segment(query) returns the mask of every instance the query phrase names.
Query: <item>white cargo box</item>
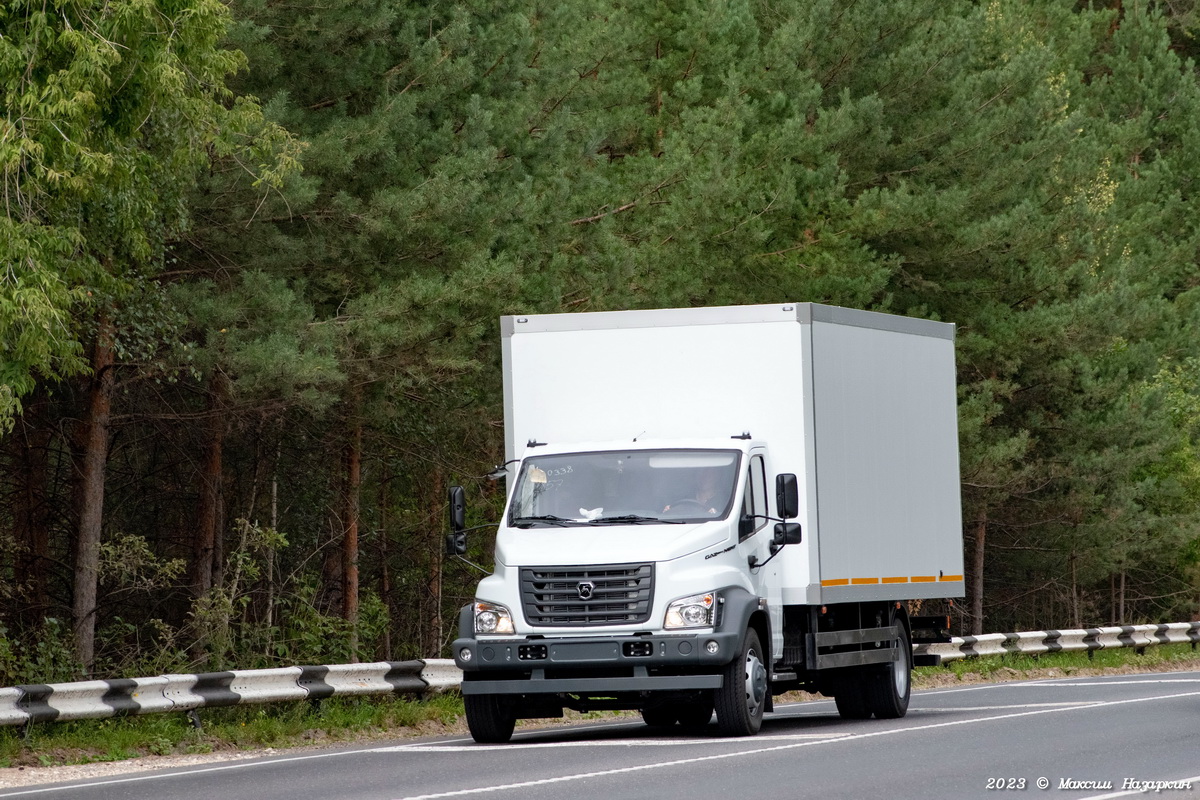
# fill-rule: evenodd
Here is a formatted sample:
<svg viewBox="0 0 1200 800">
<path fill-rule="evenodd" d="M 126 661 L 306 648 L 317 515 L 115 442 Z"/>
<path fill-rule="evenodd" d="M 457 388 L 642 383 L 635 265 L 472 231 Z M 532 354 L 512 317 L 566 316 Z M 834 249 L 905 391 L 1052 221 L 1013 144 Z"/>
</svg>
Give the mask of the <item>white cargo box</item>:
<svg viewBox="0 0 1200 800">
<path fill-rule="evenodd" d="M 723 438 L 747 433 L 768 446 L 769 468 L 774 474 L 792 472 L 800 477 L 803 543 L 787 547 L 776 560 L 784 604 L 813 604 L 885 599 L 961 597 L 964 592 L 953 324 L 807 303 L 502 317 L 507 460 L 522 457 L 527 440 L 552 443 Z"/>
</svg>

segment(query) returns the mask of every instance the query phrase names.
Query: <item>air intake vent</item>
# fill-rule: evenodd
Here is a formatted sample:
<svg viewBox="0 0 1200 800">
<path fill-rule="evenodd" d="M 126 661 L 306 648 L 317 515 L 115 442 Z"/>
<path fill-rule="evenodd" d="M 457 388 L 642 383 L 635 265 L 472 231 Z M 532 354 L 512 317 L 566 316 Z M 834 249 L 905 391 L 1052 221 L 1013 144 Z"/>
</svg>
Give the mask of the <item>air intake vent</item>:
<svg viewBox="0 0 1200 800">
<path fill-rule="evenodd" d="M 618 564 L 581 567 L 537 567 L 520 569 L 523 610 L 528 623 L 537 626 L 597 626 L 641 624 L 649 620 L 653 590 L 653 564 Z"/>
</svg>

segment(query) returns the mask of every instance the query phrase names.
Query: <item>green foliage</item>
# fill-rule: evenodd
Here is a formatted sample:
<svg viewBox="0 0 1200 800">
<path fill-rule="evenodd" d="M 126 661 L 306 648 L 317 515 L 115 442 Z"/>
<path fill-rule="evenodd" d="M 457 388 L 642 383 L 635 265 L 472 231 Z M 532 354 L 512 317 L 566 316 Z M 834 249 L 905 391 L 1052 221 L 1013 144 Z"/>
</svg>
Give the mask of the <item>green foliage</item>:
<svg viewBox="0 0 1200 800">
<path fill-rule="evenodd" d="M 223 572 L 225 580 L 192 604 L 186 635 L 204 655 L 202 663 L 193 666 L 206 670 L 265 667 L 283 665 L 342 663 L 361 660 L 361 654 L 350 650 L 352 624 L 342 617 L 321 611 L 316 583 L 307 580 L 280 586 L 270 624 L 255 613 L 256 586 L 261 584 L 267 550 L 274 551 L 276 557 L 289 543 L 281 532 L 244 520 L 238 520 L 239 544 L 230 554 Z M 361 599 L 357 625 L 358 639 L 369 647 L 381 639 L 390 622 L 387 608 L 375 592 L 365 592 Z M 176 641 L 182 632 L 174 633 Z"/>
<path fill-rule="evenodd" d="M 38 627 L 22 636 L 11 636 L 4 627 L 0 625 L 0 685 L 6 686 L 73 681 L 79 673 L 79 665 L 74 653 L 69 626 L 56 618 L 45 618 Z"/>
<path fill-rule="evenodd" d="M 184 572 L 186 564 L 183 559 L 162 560 L 153 553 L 148 543 L 143 537 L 119 533 L 101 545 L 101 561 L 100 566 L 101 578 L 119 582 L 124 590 L 153 592 L 168 587 Z"/>
<path fill-rule="evenodd" d="M 187 227 L 186 189 L 212 155 L 243 154 L 243 165 L 257 172 L 258 181 L 275 181 L 288 164 L 283 131 L 264 124 L 255 103 L 233 100 L 224 80 L 246 63 L 240 53 L 219 46 L 230 19 L 227 7 L 217 0 L 189 0 L 166 9 L 136 1 L 61 0 L 51 5 L 17 0 L 0 9 L 0 85 L 4 114 L 0 126 L 0 174 L 5 213 L 0 219 L 0 384 L 0 429 L 6 428 L 37 380 L 51 381 L 82 371 L 83 333 L 75 323 L 97 299 L 122 297 L 136 275 L 157 266 L 165 241 Z M 285 154 L 278 162 L 263 157 L 278 149 Z"/>
<path fill-rule="evenodd" d="M 343 663 L 359 660 L 358 654 L 350 652 L 350 624 L 345 619 L 318 611 L 315 602 L 316 590 L 313 585 L 299 586 L 295 593 L 281 599 L 280 608 L 281 626 L 270 657 L 281 663 L 315 664 L 324 663 Z M 389 623 L 387 610 L 376 594 L 368 592 L 361 599 L 358 627 L 360 641 L 375 642 Z"/>
</svg>

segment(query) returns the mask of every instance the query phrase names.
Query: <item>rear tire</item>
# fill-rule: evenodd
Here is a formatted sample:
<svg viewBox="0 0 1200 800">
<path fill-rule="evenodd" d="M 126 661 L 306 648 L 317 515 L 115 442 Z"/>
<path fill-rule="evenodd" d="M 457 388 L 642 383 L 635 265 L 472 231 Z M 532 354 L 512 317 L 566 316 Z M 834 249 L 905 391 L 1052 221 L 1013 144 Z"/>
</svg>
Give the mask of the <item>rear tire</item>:
<svg viewBox="0 0 1200 800">
<path fill-rule="evenodd" d="M 490 744 L 506 743 L 510 740 L 515 727 L 516 716 L 511 700 L 505 696 L 487 695 L 464 695 L 463 698 L 468 726 L 474 740 L 479 743 Z"/>
<path fill-rule="evenodd" d="M 867 701 L 877 719 L 898 719 L 906 715 L 911 693 L 912 649 L 907 616 L 902 609 L 893 611 L 890 623 L 898 628 L 898 636 L 894 643 L 899 652 L 899 660 L 881 666 L 875 670 L 867 687 Z"/>
<path fill-rule="evenodd" d="M 856 668 L 852 674 L 840 679 L 834 700 L 841 719 L 860 720 L 871 718 L 872 710 L 867 697 L 868 685 L 874 677 L 861 668 Z"/>
<path fill-rule="evenodd" d="M 747 736 L 756 734 L 760 729 L 765 708 L 769 699 L 769 688 L 764 659 L 764 655 L 757 632 L 752 628 L 745 633 L 740 655 L 725 667 L 722 686 L 714 692 L 715 707 L 719 730 L 724 736 Z"/>
</svg>

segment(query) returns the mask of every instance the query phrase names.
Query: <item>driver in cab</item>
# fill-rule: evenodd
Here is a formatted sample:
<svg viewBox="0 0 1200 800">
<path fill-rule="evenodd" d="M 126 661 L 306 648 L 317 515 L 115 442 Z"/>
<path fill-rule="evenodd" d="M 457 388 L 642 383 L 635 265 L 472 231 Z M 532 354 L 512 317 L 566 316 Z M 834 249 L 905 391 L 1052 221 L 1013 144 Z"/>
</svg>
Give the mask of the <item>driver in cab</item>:
<svg viewBox="0 0 1200 800">
<path fill-rule="evenodd" d="M 724 506 L 724 502 L 719 495 L 720 477 L 720 471 L 715 469 L 705 469 L 700 471 L 692 496 L 680 499 L 666 505 L 663 509 L 664 514 L 674 509 L 676 514 L 702 513 L 709 515 L 717 515 L 721 511 L 715 506 L 719 504 Z"/>
</svg>

